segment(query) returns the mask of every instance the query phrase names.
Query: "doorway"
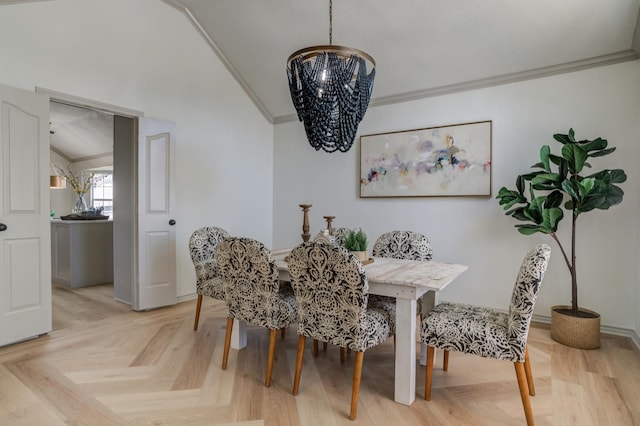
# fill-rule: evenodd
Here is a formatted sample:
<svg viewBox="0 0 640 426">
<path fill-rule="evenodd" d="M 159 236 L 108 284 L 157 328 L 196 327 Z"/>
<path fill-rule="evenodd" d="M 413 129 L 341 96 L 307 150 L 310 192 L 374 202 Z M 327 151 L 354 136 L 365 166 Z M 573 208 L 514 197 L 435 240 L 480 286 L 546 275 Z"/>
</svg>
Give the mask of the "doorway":
<svg viewBox="0 0 640 426">
<path fill-rule="evenodd" d="M 50 132 L 52 160 L 63 161 L 74 164 L 80 169 L 91 171 L 106 171 L 114 176 L 113 189 L 113 203 L 114 207 L 113 222 L 113 298 L 134 307 L 135 266 L 132 260 L 135 256 L 135 236 L 136 176 L 135 172 L 137 137 L 137 119 L 143 113 L 39 88 L 35 91 L 50 96 Z M 74 192 L 69 190 L 62 192 L 52 190 L 52 209 L 61 213 L 70 208 L 73 202 Z"/>
</svg>

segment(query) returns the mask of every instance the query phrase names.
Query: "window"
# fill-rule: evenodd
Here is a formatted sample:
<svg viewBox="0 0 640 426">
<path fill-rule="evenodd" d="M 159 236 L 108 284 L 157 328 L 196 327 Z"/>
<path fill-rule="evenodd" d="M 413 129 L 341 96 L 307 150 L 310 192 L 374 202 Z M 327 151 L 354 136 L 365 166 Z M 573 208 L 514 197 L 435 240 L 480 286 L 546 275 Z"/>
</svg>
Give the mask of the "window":
<svg viewBox="0 0 640 426">
<path fill-rule="evenodd" d="M 101 175 L 103 179 L 97 179 L 96 185 L 91 188 L 91 207 L 103 207 L 102 215 L 108 216 L 112 218 L 113 214 L 113 173 L 101 173 L 97 172 L 95 176 Z"/>
</svg>

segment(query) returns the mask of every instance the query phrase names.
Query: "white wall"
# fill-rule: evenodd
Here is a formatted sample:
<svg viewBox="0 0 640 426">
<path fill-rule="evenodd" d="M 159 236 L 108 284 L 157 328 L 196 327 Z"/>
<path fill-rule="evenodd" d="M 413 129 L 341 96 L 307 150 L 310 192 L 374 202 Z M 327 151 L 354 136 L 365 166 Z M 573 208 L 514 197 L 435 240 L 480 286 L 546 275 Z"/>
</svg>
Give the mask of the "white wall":
<svg viewBox="0 0 640 426">
<path fill-rule="evenodd" d="M 440 295 L 442 299 L 507 308 L 512 288 L 521 260 L 528 249 L 537 243 L 546 242 L 552 247 L 552 259 L 536 306 L 536 314 L 548 316 L 551 305 L 570 303 L 570 277 L 559 250 L 552 239 L 546 235 L 524 236 L 515 231 L 513 218 L 505 216 L 495 197 L 501 186 L 514 186 L 516 175 L 529 171 L 531 165 L 539 161 L 538 152 L 542 144 L 554 145 L 553 133 L 566 133 L 572 126 L 580 139 L 605 138 L 618 149 L 612 156 L 594 160 L 595 167 L 623 168 L 630 179 L 622 186 L 626 193 L 623 203 L 606 212 L 599 211 L 580 217 L 578 224 L 578 272 L 580 305 L 601 312 L 604 325 L 638 330 L 638 248 L 639 186 L 638 163 L 640 144 L 640 61 L 389 106 L 370 108 L 360 126 L 359 135 L 486 120 L 493 120 L 492 159 L 492 198 L 415 198 L 359 199 L 359 138 L 347 154 L 317 152 L 308 144 L 301 122 L 275 125 L 274 198 L 274 246 L 282 247 L 300 243 L 302 216 L 298 204 L 311 202 L 310 220 L 313 234 L 324 226 L 322 215 L 336 215 L 334 226 L 362 227 L 370 237 L 370 248 L 381 233 L 395 229 L 409 229 L 425 233 L 432 241 L 436 260 L 469 264 L 469 270 Z M 562 224 L 562 238 L 568 238 L 570 222 Z"/>
<path fill-rule="evenodd" d="M 146 116 L 169 119 L 177 123 L 176 191 L 177 195 L 177 253 L 178 297 L 195 293 L 195 276 L 187 248 L 189 235 L 195 228 L 206 225 L 222 226 L 234 234 L 251 236 L 269 244 L 272 240 L 272 202 L 273 130 L 183 14 L 159 0 L 58 0 L 52 1 L 0 6 L 0 82 L 32 91 L 36 86 L 144 112 Z"/>
</svg>

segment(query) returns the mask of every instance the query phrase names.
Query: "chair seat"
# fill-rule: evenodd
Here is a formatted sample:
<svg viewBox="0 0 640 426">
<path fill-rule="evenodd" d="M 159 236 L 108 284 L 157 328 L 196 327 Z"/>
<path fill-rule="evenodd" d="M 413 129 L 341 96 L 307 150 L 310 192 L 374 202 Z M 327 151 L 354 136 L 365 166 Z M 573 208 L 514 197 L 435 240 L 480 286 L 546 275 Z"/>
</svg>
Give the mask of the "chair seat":
<svg viewBox="0 0 640 426">
<path fill-rule="evenodd" d="M 197 294 L 211 297 L 218 300 L 224 300 L 224 291 L 222 281 L 219 276 L 214 276 L 202 281 L 198 281 L 197 286 Z"/>
<path fill-rule="evenodd" d="M 391 330 L 391 335 L 395 334 L 396 304 L 395 298 L 391 297 L 370 294 L 367 307 L 370 309 L 376 309 L 384 311 L 387 317 L 390 324 Z"/>
<path fill-rule="evenodd" d="M 297 302 L 293 293 L 286 291 L 275 294 L 257 295 L 247 299 L 243 299 L 239 307 L 228 307 L 228 315 L 236 319 L 244 321 L 252 325 L 264 327 L 271 329 L 279 329 L 286 327 L 298 321 L 297 306 Z"/>
<path fill-rule="evenodd" d="M 326 325 L 322 329 L 314 330 L 306 330 L 303 323 L 298 324 L 298 333 L 307 335 L 313 339 L 331 344 L 337 346 L 348 348 L 354 351 L 364 351 L 369 348 L 384 342 L 392 335 L 388 312 L 380 308 L 367 308 L 364 319 L 361 323 L 362 327 L 361 333 L 357 334 L 357 337 L 339 335 L 334 326 L 339 321 L 330 313 L 325 315 L 321 314 L 317 315 L 317 320 Z"/>
<path fill-rule="evenodd" d="M 489 358 L 493 358 L 515 362 L 521 361 L 513 351 L 508 338 L 508 314 L 486 307 L 454 303 L 442 303 L 435 306 L 421 324 L 421 332 L 422 340 L 428 345 L 442 349 L 463 352 Z"/>
</svg>

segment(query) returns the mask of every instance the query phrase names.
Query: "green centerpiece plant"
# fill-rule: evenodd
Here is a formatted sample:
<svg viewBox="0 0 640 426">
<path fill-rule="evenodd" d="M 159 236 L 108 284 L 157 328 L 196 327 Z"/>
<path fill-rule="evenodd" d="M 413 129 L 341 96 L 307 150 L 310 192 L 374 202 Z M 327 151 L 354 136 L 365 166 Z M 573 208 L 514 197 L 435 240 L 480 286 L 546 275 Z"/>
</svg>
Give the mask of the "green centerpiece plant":
<svg viewBox="0 0 640 426">
<path fill-rule="evenodd" d="M 367 246 L 368 248 L 368 241 L 366 233 L 360 228 L 349 230 L 344 240 L 343 244 L 346 249 L 352 251 L 358 256 L 359 260 L 364 261 L 368 259 Z"/>
<path fill-rule="evenodd" d="M 557 242 L 571 277 L 571 304 L 570 309 L 559 306 L 552 308 L 552 338 L 555 338 L 553 327 L 554 308 L 556 313 L 578 318 L 597 316 L 598 334 L 597 342 L 592 344 L 599 348 L 599 314 L 579 307 L 576 256 L 576 229 L 577 219 L 583 214 L 596 209 L 605 210 L 622 202 L 624 191 L 617 185 L 626 181 L 627 177 L 622 169 L 606 169 L 586 175 L 582 174 L 592 165 L 587 160 L 608 155 L 615 151 L 616 147 L 608 147 L 608 141 L 599 137 L 592 140 L 576 140 L 574 130 L 570 129 L 567 134 L 554 134 L 554 139 L 562 145 L 560 155 L 553 154 L 549 145 L 543 145 L 540 151 L 540 161 L 532 166 L 535 171 L 517 176 L 515 189 L 501 188 L 496 197 L 508 215 L 521 222 L 515 226 L 521 234 L 530 235 L 538 232 L 550 235 Z M 565 210 L 571 219 L 571 235 L 570 248 L 568 252 L 556 233 L 560 223 L 565 216 Z M 568 345 L 579 347 L 578 343 Z"/>
</svg>

